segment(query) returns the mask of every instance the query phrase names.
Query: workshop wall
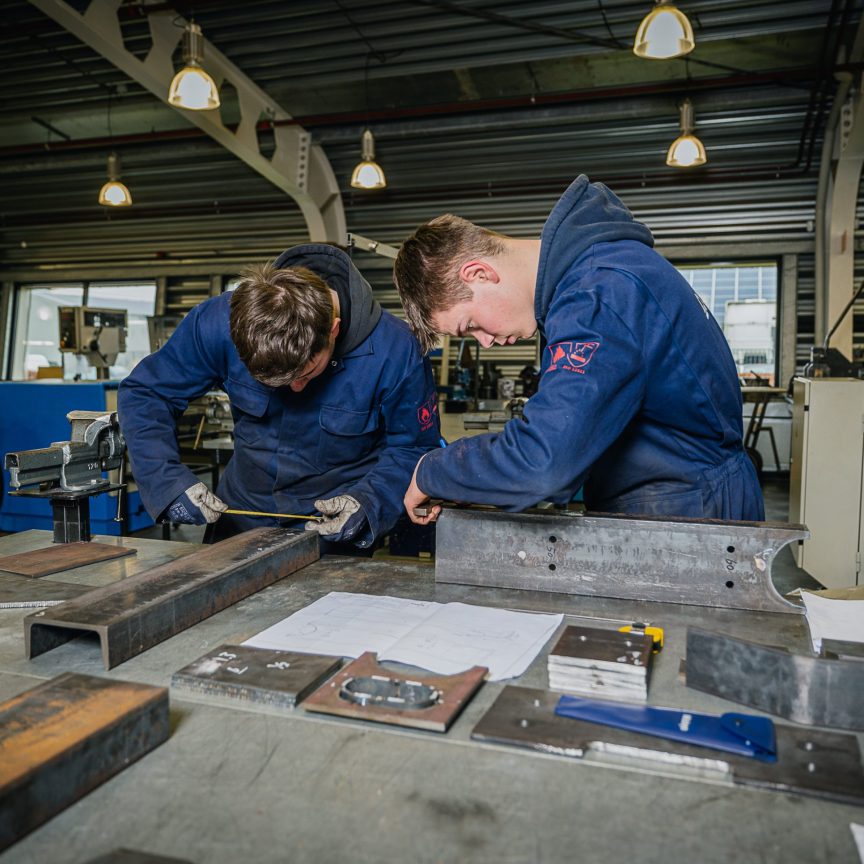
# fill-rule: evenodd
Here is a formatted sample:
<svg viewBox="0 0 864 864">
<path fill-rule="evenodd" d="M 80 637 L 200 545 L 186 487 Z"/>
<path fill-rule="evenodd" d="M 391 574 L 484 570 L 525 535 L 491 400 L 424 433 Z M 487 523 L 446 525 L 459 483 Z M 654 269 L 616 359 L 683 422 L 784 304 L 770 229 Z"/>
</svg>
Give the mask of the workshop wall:
<svg viewBox="0 0 864 864">
<path fill-rule="evenodd" d="M 542 7 L 516 0 L 490 17 L 482 4 L 357 0 L 327 8 L 310 0 L 277 6 L 253 0 L 242 7 L 216 2 L 195 10 L 207 38 L 297 118 L 327 154 L 342 192 L 349 230 L 395 245 L 419 223 L 448 210 L 518 237 L 536 235 L 560 192 L 579 172 L 609 185 L 653 231 L 662 252 L 708 262 L 798 254 L 798 356 L 802 361 L 813 338 L 813 241 L 818 170 L 838 65 L 850 52 L 862 10 L 854 0 L 716 2 L 687 0 L 697 33 L 697 50 L 685 61 L 647 62 L 634 57 L 628 46 L 646 4 L 551 0 Z M 202 300 L 211 274 L 233 275 L 245 263 L 265 260 L 307 237 L 304 220 L 291 199 L 24 0 L 9 0 L 0 46 L 4 53 L 3 88 L 9 97 L 0 108 L 0 281 L 166 276 L 185 309 L 196 291 L 182 291 L 183 279 L 203 279 Z M 678 102 L 688 94 L 694 103 L 697 131 L 708 149 L 709 165 L 692 171 L 667 169 L 664 152 L 678 132 Z M 348 183 L 366 123 L 375 132 L 377 156 L 388 177 L 388 188 L 373 192 L 351 190 Z M 112 147 L 123 157 L 123 177 L 133 194 L 134 206 L 112 211 L 95 203 Z M 386 260 L 358 252 L 357 259 L 386 308 L 399 309 Z M 125 43 L 142 56 L 148 46 L 147 16 L 128 7 L 119 19 Z M 226 90 L 222 121 L 237 122 L 236 95 Z M 864 305 L 856 307 L 855 345 L 864 349 Z M 527 358 L 533 348 L 500 348 L 514 366 Z M 259 125 L 261 150 L 272 148 L 272 133 Z"/>
</svg>

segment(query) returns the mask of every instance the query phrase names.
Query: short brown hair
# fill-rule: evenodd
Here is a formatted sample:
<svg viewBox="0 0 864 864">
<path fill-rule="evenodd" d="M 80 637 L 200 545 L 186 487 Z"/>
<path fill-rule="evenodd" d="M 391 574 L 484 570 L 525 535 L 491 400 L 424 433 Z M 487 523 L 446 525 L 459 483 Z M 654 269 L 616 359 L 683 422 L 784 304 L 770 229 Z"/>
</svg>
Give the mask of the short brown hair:
<svg viewBox="0 0 864 864">
<path fill-rule="evenodd" d="M 300 376 L 314 356 L 327 347 L 334 316 L 333 300 L 328 285 L 312 271 L 302 267 L 279 269 L 268 263 L 244 270 L 231 299 L 230 320 L 231 337 L 242 361 L 254 378 L 272 386 L 283 386 Z"/>
<path fill-rule="evenodd" d="M 473 297 L 473 292 L 459 276 L 461 266 L 471 258 L 497 255 L 504 251 L 503 236 L 451 214 L 444 214 L 419 227 L 402 245 L 394 264 L 394 281 L 410 325 L 426 352 L 435 346 L 438 333 L 432 320 L 435 315 Z"/>
</svg>

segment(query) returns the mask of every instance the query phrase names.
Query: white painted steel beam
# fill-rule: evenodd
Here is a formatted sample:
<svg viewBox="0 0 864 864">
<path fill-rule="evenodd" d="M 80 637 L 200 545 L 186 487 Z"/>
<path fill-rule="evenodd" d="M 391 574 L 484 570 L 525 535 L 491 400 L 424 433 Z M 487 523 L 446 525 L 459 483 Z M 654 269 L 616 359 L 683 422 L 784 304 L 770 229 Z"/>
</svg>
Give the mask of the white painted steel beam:
<svg viewBox="0 0 864 864">
<path fill-rule="evenodd" d="M 837 143 L 838 151 L 829 211 L 829 233 L 827 296 L 827 314 L 825 322 L 825 333 L 829 331 L 850 299 L 854 290 L 854 265 L 857 198 L 864 161 L 864 95 L 860 91 L 851 96 L 841 112 L 841 128 Z M 851 311 L 831 338 L 831 345 L 851 359 L 853 340 L 853 316 Z M 817 333 L 817 343 L 821 339 Z"/>
<path fill-rule="evenodd" d="M 177 110 L 224 147 L 296 201 L 305 218 L 311 241 L 345 243 L 346 229 L 343 202 L 329 160 L 321 147 L 311 143 L 310 133 L 298 125 L 274 126 L 275 150 L 271 159 L 261 153 L 257 136 L 259 120 L 290 121 L 291 116 L 210 43 L 205 41 L 205 68 L 219 86 L 227 81 L 236 89 L 241 113 L 240 123 L 234 132 L 223 124 L 219 109 L 208 111 Z M 174 74 L 172 56 L 183 34 L 184 20 L 171 11 L 153 13 L 148 16 L 152 46 L 145 59 L 141 61 L 125 47 L 117 14 L 122 0 L 91 0 L 84 15 L 80 14 L 63 0 L 29 0 L 33 5 L 167 104 L 168 89 Z"/>
</svg>

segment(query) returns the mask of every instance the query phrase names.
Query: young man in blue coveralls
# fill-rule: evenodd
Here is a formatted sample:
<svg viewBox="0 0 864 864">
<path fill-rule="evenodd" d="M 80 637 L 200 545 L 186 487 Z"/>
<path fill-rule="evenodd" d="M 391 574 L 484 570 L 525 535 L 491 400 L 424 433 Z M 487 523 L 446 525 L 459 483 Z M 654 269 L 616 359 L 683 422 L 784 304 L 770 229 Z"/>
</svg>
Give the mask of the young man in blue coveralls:
<svg viewBox="0 0 864 864">
<path fill-rule="evenodd" d="M 118 411 L 142 501 L 154 520 L 209 525 L 206 539 L 212 542 L 255 527 L 281 524 L 279 518 L 222 515 L 226 508 L 264 512 L 312 515 L 316 509 L 327 518 L 305 524 L 332 543 L 367 549 L 395 524 L 416 461 L 439 442 L 437 407 L 430 367 L 408 326 L 380 308 L 365 280 L 344 252 L 326 244 L 308 244 L 287 250 L 271 265 L 250 269 L 234 291 L 208 300 L 192 309 L 166 344 L 141 362 L 119 387 Z M 214 495 L 180 460 L 175 423 L 190 401 L 216 387 L 228 392 L 234 418 L 235 450 Z"/>
<path fill-rule="evenodd" d="M 421 227 L 402 245 L 393 274 L 409 320 L 426 350 L 435 343 L 437 334 L 472 335 L 485 347 L 532 338 L 538 329 L 543 340 L 540 389 L 526 404 L 523 421 L 508 422 L 503 432 L 463 439 L 421 458 L 404 501 L 409 516 L 420 524 L 436 519 L 441 507 L 432 508 L 430 517 L 415 517 L 412 510 L 430 497 L 496 505 L 515 512 L 543 500 L 566 503 L 583 484 L 586 505 L 592 511 L 733 520 L 763 520 L 763 500 L 755 471 L 742 446 L 742 403 L 736 368 L 721 329 L 683 277 L 652 248 L 653 236 L 607 188 L 580 176 L 566 191 L 549 216 L 540 239 L 517 239 L 499 235 L 454 216 L 442 216 Z"/>
</svg>

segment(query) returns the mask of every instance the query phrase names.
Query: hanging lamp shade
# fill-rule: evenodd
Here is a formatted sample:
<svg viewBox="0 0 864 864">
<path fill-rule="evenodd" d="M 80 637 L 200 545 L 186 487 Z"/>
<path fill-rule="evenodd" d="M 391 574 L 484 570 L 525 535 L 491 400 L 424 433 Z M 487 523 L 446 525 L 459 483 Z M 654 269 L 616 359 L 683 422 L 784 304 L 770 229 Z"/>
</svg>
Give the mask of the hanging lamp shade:
<svg viewBox="0 0 864 864">
<path fill-rule="evenodd" d="M 672 4 L 663 0 L 657 0 L 657 4 L 643 19 L 636 33 L 633 50 L 637 56 L 649 59 L 669 59 L 686 55 L 695 48 L 695 40 L 693 30 L 687 16 Z"/>
<path fill-rule="evenodd" d="M 172 106 L 193 110 L 211 110 L 221 106 L 218 89 L 213 79 L 204 69 L 201 64 L 203 59 L 203 36 L 200 26 L 192 22 L 187 23 L 183 38 L 183 54 L 185 66 L 174 77 L 169 88 L 168 101 Z"/>
<path fill-rule="evenodd" d="M 704 146 L 699 138 L 694 134 L 693 107 L 690 99 L 686 99 L 679 105 L 681 134 L 670 146 L 667 153 L 666 162 L 668 166 L 681 168 L 696 167 L 707 163 L 707 156 Z"/>
<path fill-rule="evenodd" d="M 353 188 L 364 189 L 377 189 L 386 187 L 387 183 L 383 170 L 375 160 L 374 139 L 371 130 L 365 129 L 361 138 L 362 147 L 362 158 L 353 171 L 350 184 Z"/>
<path fill-rule="evenodd" d="M 119 158 L 114 152 L 108 156 L 107 168 L 108 180 L 99 191 L 98 201 L 100 205 L 116 207 L 121 206 L 132 206 L 132 196 L 125 184 L 119 181 L 120 167 Z"/>
</svg>

